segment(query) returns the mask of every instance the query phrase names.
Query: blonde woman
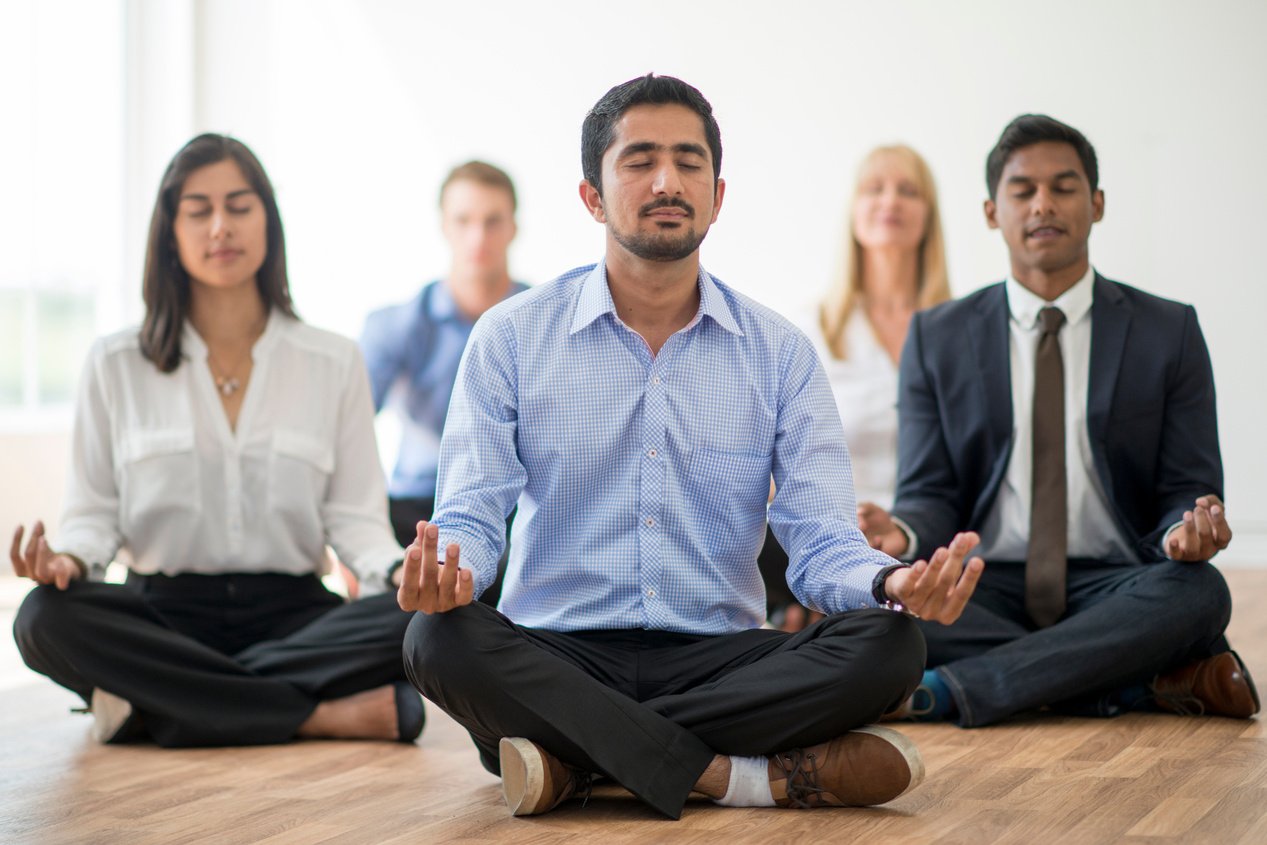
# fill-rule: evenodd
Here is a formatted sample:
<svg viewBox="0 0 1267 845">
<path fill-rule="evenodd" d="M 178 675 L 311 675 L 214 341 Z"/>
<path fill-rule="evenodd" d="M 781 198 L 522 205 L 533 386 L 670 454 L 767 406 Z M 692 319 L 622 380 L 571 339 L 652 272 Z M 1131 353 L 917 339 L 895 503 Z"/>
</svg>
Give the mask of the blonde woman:
<svg viewBox="0 0 1267 845">
<path fill-rule="evenodd" d="M 891 506 L 896 482 L 898 362 L 912 315 L 919 310 L 950 299 L 943 235 L 933 177 L 925 160 L 907 145 L 890 145 L 873 149 L 861 162 L 852 199 L 842 273 L 838 274 L 820 304 L 793 318 L 814 342 L 825 367 L 838 407 L 850 453 L 857 501 L 862 508 L 872 503 L 886 508 Z M 774 622 L 785 629 L 798 631 L 808 621 L 805 609 L 794 603 L 782 576 L 787 560 L 770 534 L 761 557 Z"/>
</svg>

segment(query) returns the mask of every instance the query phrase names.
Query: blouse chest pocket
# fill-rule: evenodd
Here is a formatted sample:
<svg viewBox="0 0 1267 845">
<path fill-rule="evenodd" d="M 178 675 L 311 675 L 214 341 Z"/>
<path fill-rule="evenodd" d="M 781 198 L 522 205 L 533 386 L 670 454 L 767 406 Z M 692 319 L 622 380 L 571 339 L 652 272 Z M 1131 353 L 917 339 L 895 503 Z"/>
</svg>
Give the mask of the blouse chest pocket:
<svg viewBox="0 0 1267 845">
<path fill-rule="evenodd" d="M 269 462 L 269 492 L 270 514 L 288 520 L 299 532 L 298 537 L 306 532 L 321 533 L 320 504 L 324 501 L 334 467 L 334 454 L 332 446 L 310 433 L 294 430 L 280 429 L 273 432 Z"/>
<path fill-rule="evenodd" d="M 121 445 L 122 459 L 119 471 L 121 517 L 125 536 L 134 533 L 129 529 L 157 519 L 169 520 L 182 514 L 188 515 L 197 514 L 201 508 L 201 491 L 193 428 L 173 428 L 129 431 Z"/>
</svg>

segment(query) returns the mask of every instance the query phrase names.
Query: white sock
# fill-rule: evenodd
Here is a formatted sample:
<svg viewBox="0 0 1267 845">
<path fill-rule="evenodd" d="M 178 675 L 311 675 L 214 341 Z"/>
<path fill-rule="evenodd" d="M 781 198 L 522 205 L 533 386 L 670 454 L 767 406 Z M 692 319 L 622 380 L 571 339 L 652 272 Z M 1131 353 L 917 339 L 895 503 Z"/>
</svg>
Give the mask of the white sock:
<svg viewBox="0 0 1267 845">
<path fill-rule="evenodd" d="M 719 805 L 737 807 L 762 807 L 775 806 L 769 780 L 768 757 L 750 757 L 730 756 L 730 776 L 728 790 L 722 798 L 715 800 Z"/>
</svg>

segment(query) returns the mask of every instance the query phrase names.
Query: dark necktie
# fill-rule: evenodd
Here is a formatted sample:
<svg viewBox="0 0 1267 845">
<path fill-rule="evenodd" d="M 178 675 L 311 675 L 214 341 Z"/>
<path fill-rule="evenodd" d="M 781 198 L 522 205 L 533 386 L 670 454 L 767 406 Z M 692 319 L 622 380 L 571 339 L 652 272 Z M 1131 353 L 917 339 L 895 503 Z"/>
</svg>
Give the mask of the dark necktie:
<svg viewBox="0 0 1267 845">
<path fill-rule="evenodd" d="M 1054 307 L 1044 307 L 1039 314 L 1041 333 L 1037 347 L 1033 401 L 1033 453 L 1031 517 L 1026 572 L 1026 610 L 1037 626 L 1046 627 L 1054 623 L 1063 615 L 1066 606 L 1067 518 L 1064 379 L 1059 330 L 1065 320 L 1063 312 Z"/>
</svg>

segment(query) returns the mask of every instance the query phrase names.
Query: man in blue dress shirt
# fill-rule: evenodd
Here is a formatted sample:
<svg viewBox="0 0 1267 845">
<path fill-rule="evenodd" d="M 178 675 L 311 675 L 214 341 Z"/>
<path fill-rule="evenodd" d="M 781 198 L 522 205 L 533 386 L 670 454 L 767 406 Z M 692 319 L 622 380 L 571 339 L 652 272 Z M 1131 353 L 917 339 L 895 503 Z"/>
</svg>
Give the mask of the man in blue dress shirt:
<svg viewBox="0 0 1267 845">
<path fill-rule="evenodd" d="M 417 687 L 470 732 L 486 769 L 501 775 L 507 804 L 516 816 L 547 812 L 603 774 L 666 816 L 677 818 L 692 791 L 731 806 L 858 806 L 888 802 L 918 784 L 924 771 L 917 749 L 902 733 L 866 725 L 905 699 L 920 678 L 925 646 L 909 613 L 948 624 L 959 616 L 984 566 L 964 556 L 977 537 L 965 535 L 908 568 L 870 547 L 857 528 L 848 454 L 830 388 L 810 342 L 785 320 L 721 283 L 700 267 L 698 248 L 723 203 L 720 131 L 701 92 L 676 79 L 649 75 L 612 88 L 583 123 L 581 198 L 592 217 L 606 227 L 606 258 L 490 309 L 475 329 L 459 370 L 439 462 L 439 506 L 432 524 L 421 523 L 397 577 L 401 607 L 416 611 L 405 644 L 406 670 Z M 764 537 L 770 477 L 779 491 L 769 506 L 769 524 L 789 554 L 788 581 L 800 602 L 830 615 L 795 635 L 763 629 L 764 592 L 756 561 Z M 518 505 L 500 611 L 472 601 L 492 583 L 504 539 L 503 518 Z"/>
<path fill-rule="evenodd" d="M 388 404 L 397 414 L 403 426 L 398 455 L 389 486 L 391 522 L 401 545 L 407 545 L 414 539 L 416 522 L 431 518 L 434 507 L 440 440 L 458 366 L 475 321 L 490 307 L 527 287 L 510 278 L 507 253 L 516 233 L 516 192 L 511 178 L 501 169 L 481 161 L 470 161 L 453 169 L 441 185 L 439 202 L 442 232 L 452 252 L 449 274 L 424 286 L 418 295 L 406 302 L 377 310 L 368 315 L 360 343 L 369 372 L 376 412 Z"/>
</svg>

